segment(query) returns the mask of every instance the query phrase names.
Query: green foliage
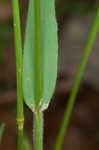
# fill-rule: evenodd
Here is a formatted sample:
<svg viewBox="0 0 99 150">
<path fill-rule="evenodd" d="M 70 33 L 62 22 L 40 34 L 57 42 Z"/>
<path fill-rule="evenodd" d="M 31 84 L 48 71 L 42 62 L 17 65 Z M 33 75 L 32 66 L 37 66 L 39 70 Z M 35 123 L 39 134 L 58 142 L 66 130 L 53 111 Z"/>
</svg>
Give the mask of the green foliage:
<svg viewBox="0 0 99 150">
<path fill-rule="evenodd" d="M 74 83 L 70 97 L 66 108 L 63 121 L 61 127 L 56 143 L 54 150 L 60 150 L 61 148 L 65 133 L 66 133 L 69 123 L 72 111 L 75 101 L 79 88 L 82 77 L 87 63 L 88 59 L 89 56 L 93 46 L 94 42 L 96 38 L 97 33 L 99 30 L 99 9 L 98 7 L 96 14 L 95 19 L 94 19 L 92 27 L 88 37 L 88 39 L 83 53 L 81 61 L 79 65 L 78 70 L 76 77 L 74 81 Z"/>
<path fill-rule="evenodd" d="M 33 144 L 34 150 L 43 150 L 43 112 L 39 112 L 35 115 L 34 113 L 34 133 L 33 131 L 34 141 L 33 143 L 34 145 Z"/>
<path fill-rule="evenodd" d="M 29 5 L 27 21 L 25 41 L 24 48 L 23 62 L 23 66 L 22 65 L 22 42 L 21 37 L 20 20 L 18 0 L 13 0 L 13 8 L 14 24 L 15 40 L 16 54 L 17 76 L 18 103 L 17 108 L 17 112 L 18 134 L 18 149 L 21 150 L 23 149 L 23 123 L 24 119 L 23 110 L 23 92 L 24 94 L 25 102 L 34 113 L 34 150 L 43 150 L 43 115 L 42 111 L 47 108 L 53 93 L 55 86 L 57 74 L 57 63 L 58 47 L 57 30 L 57 26 L 55 14 L 55 7 L 54 0 L 46 1 L 48 0 L 30 0 Z M 67 107 L 64 117 L 59 135 L 55 146 L 55 150 L 60 150 L 64 136 L 68 126 L 71 114 L 75 100 L 79 87 L 82 76 L 94 41 L 96 36 L 96 34 L 99 28 L 99 10 L 98 10 L 93 26 L 86 45 L 85 49 L 77 74 Z M 80 7 L 81 12 L 84 7 L 81 5 L 76 6 L 76 11 Z M 27 142 L 27 149 L 31 149 L 28 144 Z M 23 91 L 22 90 L 22 79 L 23 81 Z M 23 67 L 23 76 L 22 75 L 22 67 Z M 2 131 L 1 134 L 2 136 Z"/>
<path fill-rule="evenodd" d="M 23 131 L 24 121 L 23 106 L 23 96 L 22 81 L 22 57 L 23 59 L 22 54 L 22 39 L 21 32 L 20 17 L 19 5 L 19 1 L 17 0 L 12 0 L 13 16 L 14 33 L 15 42 L 16 54 L 16 65 L 17 81 L 17 117 L 18 133 L 18 150 L 22 150 L 23 148 Z"/>
<path fill-rule="evenodd" d="M 39 67 L 38 71 L 40 78 L 40 80 L 38 84 L 40 84 L 41 91 L 41 95 L 39 100 L 39 104 L 41 109 L 45 109 L 49 103 L 53 93 L 55 86 L 57 74 L 57 61 L 58 49 L 57 30 L 57 26 L 55 14 L 55 10 L 54 1 L 52 0 L 48 1 L 44 0 L 40 0 L 40 23 L 37 29 L 35 19 L 36 18 L 34 9 L 35 7 L 34 0 L 30 0 L 28 14 L 27 22 L 26 35 L 24 47 L 23 66 L 23 88 L 25 101 L 28 106 L 33 110 L 35 109 L 36 105 L 36 93 L 35 95 L 36 90 L 36 86 L 37 82 L 36 77 L 37 79 L 38 74 L 36 74 L 37 65 L 40 65 L 37 67 Z M 37 44 L 36 43 L 38 40 L 39 50 L 39 56 L 38 54 L 39 59 L 36 59 L 37 47 L 36 48 Z M 39 36 L 36 42 L 36 39 L 35 41 L 36 36 L 37 30 L 40 32 Z"/>
<path fill-rule="evenodd" d="M 0 143 L 1 143 L 2 138 L 4 131 L 5 125 L 3 123 L 0 127 Z"/>
</svg>

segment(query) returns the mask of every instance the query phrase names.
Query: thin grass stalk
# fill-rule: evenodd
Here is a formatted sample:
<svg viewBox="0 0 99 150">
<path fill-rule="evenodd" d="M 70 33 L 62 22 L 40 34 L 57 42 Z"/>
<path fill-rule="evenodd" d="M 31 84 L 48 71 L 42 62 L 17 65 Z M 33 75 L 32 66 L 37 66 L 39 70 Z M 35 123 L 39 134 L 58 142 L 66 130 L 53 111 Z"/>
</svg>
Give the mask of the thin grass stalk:
<svg viewBox="0 0 99 150">
<path fill-rule="evenodd" d="M 39 110 L 39 106 L 41 95 L 41 65 L 40 67 L 41 62 L 40 55 L 41 57 L 40 48 L 40 41 L 41 43 L 40 36 L 40 0 L 35 0 L 34 5 L 35 9 L 34 7 L 35 13 L 35 101 L 36 109 L 35 111 L 37 112 L 34 112 L 34 120 L 33 124 L 34 123 L 33 127 L 34 127 L 33 129 L 34 133 L 33 131 L 34 137 L 34 142 L 32 143 L 34 143 L 33 147 L 34 145 L 34 150 L 43 150 L 43 112 L 40 112 Z"/>
<path fill-rule="evenodd" d="M 68 102 L 64 115 L 64 119 L 63 119 L 61 127 L 59 133 L 58 137 L 56 141 L 56 143 L 54 149 L 55 150 L 59 150 L 61 149 L 64 138 L 65 133 L 66 134 L 69 123 L 69 122 L 71 115 L 72 111 L 75 101 L 79 88 L 80 84 L 84 71 L 88 58 L 88 57 L 90 53 L 96 37 L 96 35 L 99 30 L 99 9 L 98 7 L 96 14 L 93 24 L 92 28 L 87 41 L 85 48 L 80 64 L 78 68 L 78 70 L 74 83 L 70 97 L 68 101 Z"/>
<path fill-rule="evenodd" d="M 23 129 L 19 129 L 18 132 L 18 150 L 23 150 Z"/>
<path fill-rule="evenodd" d="M 43 113 L 41 112 L 37 112 L 37 114 L 34 114 L 34 133 L 33 131 L 34 135 L 34 144 L 33 142 L 34 146 L 34 150 L 43 150 Z"/>
<path fill-rule="evenodd" d="M 18 133 L 18 150 L 22 150 L 23 148 L 23 130 L 24 122 L 23 107 L 23 97 L 22 82 L 22 41 L 21 32 L 20 19 L 19 8 L 19 4 L 18 0 L 12 0 L 13 16 L 14 33 L 15 42 L 16 54 L 16 64 L 17 80 L 17 117 Z"/>
</svg>

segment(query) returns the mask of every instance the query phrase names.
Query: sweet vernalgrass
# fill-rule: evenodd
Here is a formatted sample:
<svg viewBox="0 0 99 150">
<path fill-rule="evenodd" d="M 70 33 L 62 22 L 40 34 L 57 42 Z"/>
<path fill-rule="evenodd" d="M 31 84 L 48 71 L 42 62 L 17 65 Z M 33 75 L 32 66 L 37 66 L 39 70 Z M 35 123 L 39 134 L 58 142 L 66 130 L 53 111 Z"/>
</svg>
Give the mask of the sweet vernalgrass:
<svg viewBox="0 0 99 150">
<path fill-rule="evenodd" d="M 18 150 L 22 150 L 23 148 L 23 130 L 24 122 L 23 107 L 23 97 L 22 82 L 22 41 L 21 32 L 20 19 L 19 8 L 19 4 L 18 0 L 12 0 L 13 16 L 14 33 L 15 42 L 16 54 L 16 64 L 17 80 L 17 116 L 18 132 Z"/>
<path fill-rule="evenodd" d="M 48 1 L 44 0 L 30 0 L 29 3 L 28 13 L 26 29 L 25 41 L 24 45 L 23 64 L 23 89 L 25 102 L 30 109 L 32 110 L 34 118 L 33 129 L 34 150 L 43 150 L 43 110 L 47 108 L 53 93 L 55 87 L 57 74 L 57 63 L 58 47 L 57 30 L 57 26 L 55 12 L 55 1 L 53 0 Z"/>
<path fill-rule="evenodd" d="M 34 150 L 43 150 L 43 112 L 39 112 L 41 111 L 37 112 L 38 113 L 34 114 L 34 120 L 33 124 L 34 122 L 33 129 L 33 135 L 34 139 L 33 137 L 34 140 L 33 144 Z"/>
<path fill-rule="evenodd" d="M 24 49 L 24 59 L 23 64 L 24 62 L 23 71 L 23 87 L 26 104 L 31 108 L 34 114 L 34 150 L 43 150 L 43 111 L 49 103 L 54 90 L 57 74 L 57 52 L 58 48 L 57 39 L 57 25 L 55 15 L 55 10 L 54 1 L 52 0 L 46 2 L 46 0 L 30 0 L 29 10 L 28 17 L 26 35 L 26 37 Z M 23 112 L 23 105 L 22 82 L 22 44 L 20 24 L 19 9 L 19 7 L 18 0 L 14 0 L 12 1 L 13 7 L 13 14 L 14 26 L 15 38 L 16 56 L 17 78 L 17 99 L 18 97 L 17 106 L 17 112 L 18 134 L 18 150 L 22 150 L 23 148 L 23 123 L 24 119 Z M 70 97 L 64 117 L 59 135 L 55 146 L 55 150 L 60 150 L 64 136 L 65 132 L 67 129 L 75 100 L 79 87 L 82 76 L 94 41 L 95 40 L 96 34 L 99 28 L 99 9 L 98 9 L 94 23 L 85 48 L 84 52 L 78 71 Z"/>
<path fill-rule="evenodd" d="M 35 43 L 34 41 L 35 49 L 35 102 L 36 112 L 34 112 L 33 119 L 34 119 L 33 126 L 33 132 L 34 130 L 33 134 L 34 138 L 32 139 L 34 140 L 33 143 L 34 150 L 43 150 L 43 120 L 42 122 L 43 118 L 43 112 L 39 111 L 39 105 L 41 97 L 41 56 L 40 58 L 41 54 L 40 47 L 41 43 L 41 39 L 39 38 L 41 38 L 40 34 L 41 36 L 40 25 L 40 0 L 34 0 L 34 4 L 35 20 Z"/>
<path fill-rule="evenodd" d="M 90 53 L 96 37 L 97 33 L 99 30 L 99 9 L 98 7 L 95 18 L 93 22 L 93 25 L 88 38 L 85 48 L 80 64 L 78 68 L 78 70 L 74 83 L 72 91 L 69 99 L 68 102 L 64 115 L 64 117 L 61 127 L 56 143 L 55 148 L 54 146 L 54 150 L 59 150 L 61 149 L 64 138 L 64 136 L 67 130 L 70 118 L 72 111 L 74 105 L 78 90 L 79 90 L 80 81 L 81 81 L 84 71 L 88 58 L 88 57 Z"/>
<path fill-rule="evenodd" d="M 58 49 L 57 30 L 57 26 L 55 12 L 55 1 L 53 0 L 48 1 L 44 0 L 39 0 L 39 3 L 38 1 L 30 0 L 29 3 L 28 13 L 26 31 L 25 41 L 24 45 L 23 66 L 23 89 L 25 102 L 32 111 L 35 112 L 37 108 L 35 107 L 39 107 L 40 110 L 44 110 L 48 105 L 53 94 L 56 82 L 57 72 L 57 61 Z"/>
</svg>

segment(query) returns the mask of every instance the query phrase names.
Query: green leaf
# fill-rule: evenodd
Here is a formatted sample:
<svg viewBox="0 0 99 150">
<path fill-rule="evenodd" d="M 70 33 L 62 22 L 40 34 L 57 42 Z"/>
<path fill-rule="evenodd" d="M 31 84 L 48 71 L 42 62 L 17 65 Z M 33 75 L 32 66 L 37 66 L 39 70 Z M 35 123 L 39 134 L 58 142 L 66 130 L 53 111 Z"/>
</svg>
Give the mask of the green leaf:
<svg viewBox="0 0 99 150">
<path fill-rule="evenodd" d="M 36 66 L 38 62 L 42 62 L 38 65 L 40 65 L 41 81 L 40 79 L 41 85 L 41 96 L 39 101 L 39 105 L 42 110 L 44 110 L 48 105 L 53 94 L 56 82 L 57 72 L 57 65 L 58 47 L 57 30 L 57 26 L 55 12 L 55 4 L 54 0 L 40 0 L 40 29 L 39 27 L 40 35 L 40 45 L 40 60 L 37 62 L 35 59 L 36 50 L 35 43 L 35 34 L 36 30 L 35 15 L 34 0 L 30 0 L 28 14 L 27 22 L 26 35 L 24 48 L 23 63 L 23 89 L 25 101 L 28 106 L 33 110 L 34 110 L 36 106 L 36 102 L 35 97 L 36 97 L 35 93 L 36 83 L 36 78 L 35 74 Z"/>
<path fill-rule="evenodd" d="M 4 130 L 5 125 L 3 123 L 0 127 L 0 143 L 1 143 L 2 138 Z"/>
</svg>

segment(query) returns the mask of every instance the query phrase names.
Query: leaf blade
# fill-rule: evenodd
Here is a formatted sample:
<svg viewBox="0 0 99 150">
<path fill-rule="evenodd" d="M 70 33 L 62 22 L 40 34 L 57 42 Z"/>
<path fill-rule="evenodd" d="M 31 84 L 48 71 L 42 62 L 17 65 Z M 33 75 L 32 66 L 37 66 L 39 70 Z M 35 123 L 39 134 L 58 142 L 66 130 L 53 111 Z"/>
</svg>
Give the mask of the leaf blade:
<svg viewBox="0 0 99 150">
<path fill-rule="evenodd" d="M 41 38 L 40 44 L 41 58 L 41 65 L 40 63 L 41 69 L 41 83 L 42 91 L 41 96 L 42 94 L 40 101 L 40 105 L 43 105 L 44 107 L 48 105 L 53 94 L 55 87 L 56 80 L 57 76 L 57 67 L 58 47 L 57 30 L 57 26 L 55 14 L 55 8 L 54 1 L 52 0 L 49 1 L 43 0 L 41 1 L 40 2 L 40 29 L 41 35 L 40 40 Z M 34 45 L 35 37 L 35 15 L 33 9 L 34 11 L 34 1 L 32 0 L 30 0 L 28 15 L 27 23 L 26 36 L 24 49 L 23 64 L 23 88 L 25 101 L 28 106 L 33 109 L 35 108 L 35 43 Z"/>
</svg>

